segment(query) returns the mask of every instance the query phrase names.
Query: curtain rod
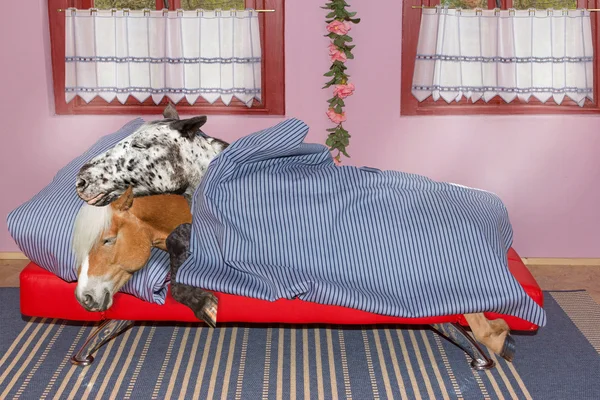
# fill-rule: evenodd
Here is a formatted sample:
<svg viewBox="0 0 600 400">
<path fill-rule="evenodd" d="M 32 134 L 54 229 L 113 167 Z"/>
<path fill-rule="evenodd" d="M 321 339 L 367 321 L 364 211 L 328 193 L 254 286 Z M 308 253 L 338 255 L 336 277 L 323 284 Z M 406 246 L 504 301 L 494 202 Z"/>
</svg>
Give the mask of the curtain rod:
<svg viewBox="0 0 600 400">
<path fill-rule="evenodd" d="M 260 9 L 256 10 L 252 10 L 260 13 L 265 13 L 274 12 L 277 10 L 271 9 Z M 75 8 L 60 9 L 60 8 L 56 11 L 59 12 L 64 12 L 71 9 L 76 10 Z M 123 10 L 131 11 L 135 11 L 135 10 L 125 9 L 109 9 L 113 11 L 125 11 Z M 90 14 L 94 11 L 98 11 L 98 9 L 96 8 L 91 8 L 90 10 L 89 8 Z M 145 9 L 141 10 L 137 10 L 138 11 L 157 11 L 158 10 Z M 167 9 L 162 9 L 163 13 L 166 11 L 172 11 Z M 246 11 L 243 9 L 238 9 L 235 11 Z M 187 10 L 180 9 L 178 10 L 174 10 L 177 11 L 185 11 Z M 220 10 L 223 11 L 231 11 L 229 10 Z M 196 11 L 200 11 L 201 10 L 194 10 Z M 203 10 L 206 11 L 210 11 L 208 10 Z M 210 10 L 213 11 L 215 10 Z"/>
<path fill-rule="evenodd" d="M 437 6 L 422 6 L 413 5 L 412 8 L 415 9 L 434 9 L 439 7 Z M 473 11 L 477 12 L 479 11 L 488 10 L 486 9 L 480 8 L 476 8 L 474 9 L 459 9 L 462 11 Z M 546 11 L 550 9 L 542 9 L 528 8 L 530 9 L 525 9 L 519 11 Z M 600 9 L 583 9 L 590 12 L 600 12 Z M 566 10 L 573 11 L 580 10 L 582 9 L 568 9 Z M 561 11 L 565 9 L 563 9 L 554 9 L 554 11 Z M 490 10 L 502 10 L 498 8 L 494 8 L 496 9 L 489 9 Z M 516 9 L 512 8 L 507 10 L 509 11 L 514 10 L 516 11 Z M 445 7 L 441 7 L 439 8 L 443 8 Z"/>
</svg>

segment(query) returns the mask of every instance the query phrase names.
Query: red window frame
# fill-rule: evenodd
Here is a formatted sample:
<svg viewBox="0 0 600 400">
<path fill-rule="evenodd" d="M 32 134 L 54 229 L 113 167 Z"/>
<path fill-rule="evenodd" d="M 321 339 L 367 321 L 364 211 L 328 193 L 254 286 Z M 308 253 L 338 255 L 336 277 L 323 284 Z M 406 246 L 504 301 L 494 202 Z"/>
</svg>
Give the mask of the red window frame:
<svg viewBox="0 0 600 400">
<path fill-rule="evenodd" d="M 571 100 L 565 97 L 561 105 L 556 105 L 551 98 L 545 104 L 532 97 L 527 103 L 517 99 L 507 104 L 500 97 L 496 96 L 486 104 L 482 99 L 474 103 L 463 98 L 458 102 L 447 103 L 443 100 L 433 101 L 431 97 L 422 102 L 418 102 L 411 92 L 412 81 L 421 19 L 421 10 L 411 8 L 415 6 L 432 6 L 440 4 L 440 0 L 403 0 L 401 83 L 401 105 L 400 113 L 404 116 L 427 115 L 499 114 L 595 114 L 600 113 L 599 95 L 600 79 L 599 48 L 600 38 L 600 32 L 598 28 L 600 23 L 600 12 L 591 13 L 592 35 L 594 54 L 593 64 L 594 72 L 594 89 L 593 93 L 594 101 L 586 100 L 585 106 L 581 107 Z M 578 0 L 578 8 L 598 8 L 600 0 Z M 503 9 L 511 8 L 514 0 L 503 0 Z M 492 10 L 495 6 L 495 0 L 488 0 L 488 8 Z"/>
<path fill-rule="evenodd" d="M 259 13 L 262 51 L 262 102 L 255 101 L 251 109 L 234 97 L 228 107 L 219 99 L 212 105 L 201 97 L 191 106 L 184 97 L 177 105 L 178 112 L 182 114 L 233 114 L 256 115 L 285 115 L 284 16 L 284 0 L 245 0 L 246 7 L 256 9 L 272 9 L 276 12 Z M 109 103 L 98 97 L 87 103 L 77 96 L 68 104 L 65 99 L 65 13 L 60 11 L 72 6 L 81 9 L 90 9 L 94 0 L 48 0 L 48 7 L 54 88 L 55 112 L 59 115 L 86 114 L 156 114 L 161 112 L 169 101 L 166 97 L 159 105 L 155 105 L 151 98 L 142 103 L 130 96 L 124 105 L 116 99 Z M 181 0 L 170 0 L 170 11 L 180 8 Z M 161 9 L 164 4 L 163 0 L 157 0 L 157 9 Z"/>
</svg>

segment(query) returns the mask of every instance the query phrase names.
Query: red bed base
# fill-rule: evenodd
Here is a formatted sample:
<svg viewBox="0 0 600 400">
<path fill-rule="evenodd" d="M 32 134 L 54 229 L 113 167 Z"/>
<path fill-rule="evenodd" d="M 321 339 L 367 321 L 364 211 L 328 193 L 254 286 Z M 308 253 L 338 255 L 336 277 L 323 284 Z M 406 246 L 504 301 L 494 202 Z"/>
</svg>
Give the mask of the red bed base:
<svg viewBox="0 0 600 400">
<path fill-rule="evenodd" d="M 29 263 L 20 274 L 20 296 L 21 314 L 28 316 L 84 321 L 95 321 L 107 319 L 120 320 L 189 322 L 199 322 L 190 309 L 175 301 L 169 292 L 164 305 L 152 304 L 130 295 L 119 293 L 114 296 L 114 302 L 111 308 L 105 312 L 88 312 L 77 302 L 74 294 L 76 283 L 68 283 L 33 263 Z M 235 322 L 254 323 L 317 324 L 317 323 L 350 325 L 357 324 L 431 324 L 453 322 L 468 325 L 462 315 L 420 318 L 399 318 L 380 315 L 343 307 L 306 302 L 301 300 L 279 300 L 274 302 L 220 293 L 214 293 L 219 300 L 217 321 L 221 323 Z M 537 303 L 543 307 L 543 295 L 539 286 L 516 252 L 511 248 L 508 253 L 509 268 L 526 292 Z M 510 316 L 502 316 L 513 331 L 534 331 L 539 328 L 530 322 Z M 499 314 L 485 313 L 489 319 L 499 318 Z"/>
</svg>

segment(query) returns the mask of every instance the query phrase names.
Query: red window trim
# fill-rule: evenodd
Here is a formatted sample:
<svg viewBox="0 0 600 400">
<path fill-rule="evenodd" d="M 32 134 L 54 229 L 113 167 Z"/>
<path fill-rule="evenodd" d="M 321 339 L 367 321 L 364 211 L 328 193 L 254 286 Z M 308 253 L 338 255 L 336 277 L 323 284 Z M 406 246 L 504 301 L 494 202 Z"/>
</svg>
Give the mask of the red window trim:
<svg viewBox="0 0 600 400">
<path fill-rule="evenodd" d="M 194 105 L 189 105 L 184 97 L 177 105 L 179 114 L 233 114 L 256 115 L 285 115 L 284 4 L 284 0 L 246 0 L 246 7 L 257 9 L 274 9 L 275 12 L 258 14 L 261 28 L 262 59 L 262 103 L 257 102 L 250 108 L 240 101 L 234 98 L 228 107 L 219 100 L 212 105 L 200 97 Z M 151 98 L 142 103 L 131 97 L 123 105 L 116 99 L 109 103 L 100 98 L 96 98 L 87 104 L 79 96 L 67 104 L 65 98 L 65 14 L 57 10 L 72 7 L 87 9 L 91 7 L 92 0 L 48 0 L 48 6 L 54 87 L 55 111 L 57 115 L 88 114 L 132 114 L 136 115 L 161 113 L 168 101 L 166 97 L 159 105 L 155 105 Z M 180 0 L 170 1 L 170 10 L 179 8 Z M 157 8 L 161 8 L 164 0 L 157 0 Z"/>
<path fill-rule="evenodd" d="M 411 7 L 420 5 L 431 6 L 441 3 L 438 0 L 403 0 L 402 42 L 401 83 L 401 100 L 400 115 L 405 116 L 428 115 L 516 114 L 595 114 L 600 113 L 599 95 L 600 79 L 599 47 L 600 39 L 600 12 L 592 13 L 591 17 L 594 54 L 593 66 L 594 70 L 594 103 L 588 100 L 582 108 L 566 97 L 560 106 L 555 104 L 549 99 L 545 104 L 532 97 L 528 104 L 517 99 L 508 104 L 497 96 L 486 104 L 483 100 L 473 103 L 465 99 L 449 104 L 443 100 L 433 101 L 430 97 L 421 103 L 412 95 L 411 90 L 417 45 L 420 27 L 421 11 Z M 600 0 L 578 0 L 578 7 L 585 8 L 598 8 Z M 503 9 L 512 7 L 512 0 L 504 0 Z M 489 0 L 489 8 L 494 8 L 495 0 Z"/>
</svg>

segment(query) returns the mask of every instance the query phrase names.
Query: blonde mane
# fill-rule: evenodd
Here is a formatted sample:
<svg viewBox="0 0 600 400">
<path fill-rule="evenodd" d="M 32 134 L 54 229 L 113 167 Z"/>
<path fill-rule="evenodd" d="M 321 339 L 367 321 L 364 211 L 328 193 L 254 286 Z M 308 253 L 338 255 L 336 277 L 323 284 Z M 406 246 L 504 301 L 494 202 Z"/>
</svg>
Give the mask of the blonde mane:
<svg viewBox="0 0 600 400">
<path fill-rule="evenodd" d="M 84 203 L 77 214 L 74 226 L 72 241 L 72 247 L 76 257 L 77 266 L 81 265 L 98 239 L 104 231 L 110 228 L 112 221 L 112 209 L 110 205 L 101 207 L 97 206 L 92 206 Z"/>
</svg>

